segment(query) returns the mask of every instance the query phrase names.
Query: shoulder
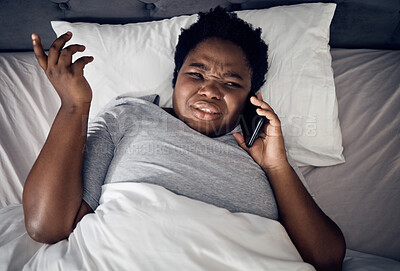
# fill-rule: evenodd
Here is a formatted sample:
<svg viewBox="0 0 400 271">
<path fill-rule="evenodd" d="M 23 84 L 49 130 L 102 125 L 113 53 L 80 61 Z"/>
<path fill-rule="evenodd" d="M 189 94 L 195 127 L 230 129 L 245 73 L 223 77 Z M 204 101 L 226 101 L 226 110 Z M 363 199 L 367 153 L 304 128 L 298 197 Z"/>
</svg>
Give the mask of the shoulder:
<svg viewBox="0 0 400 271">
<path fill-rule="evenodd" d="M 143 117 L 140 116 L 147 115 L 153 111 L 158 111 L 153 109 L 159 108 L 158 104 L 159 96 L 157 95 L 147 95 L 149 96 L 138 97 L 138 98 L 127 96 L 119 96 L 113 99 L 106 104 L 94 118 L 90 119 L 89 126 L 89 134 L 95 131 L 108 131 L 113 134 L 118 134 L 124 130 L 123 128 L 135 123 Z"/>
<path fill-rule="evenodd" d="M 153 94 L 155 95 L 148 95 L 139 97 L 123 96 L 119 96 L 109 101 L 99 112 L 93 119 L 95 121 L 99 119 L 117 119 L 122 117 L 126 115 L 137 115 L 141 111 L 149 107 L 158 107 L 159 99 L 159 95 Z"/>
<path fill-rule="evenodd" d="M 158 106 L 159 101 L 159 97 L 156 93 L 152 95 L 148 95 L 139 97 L 123 96 L 119 96 L 113 99 L 105 105 L 101 111 L 102 112 L 112 110 L 113 108 L 126 107 L 131 107 L 137 105 L 154 105 Z"/>
</svg>

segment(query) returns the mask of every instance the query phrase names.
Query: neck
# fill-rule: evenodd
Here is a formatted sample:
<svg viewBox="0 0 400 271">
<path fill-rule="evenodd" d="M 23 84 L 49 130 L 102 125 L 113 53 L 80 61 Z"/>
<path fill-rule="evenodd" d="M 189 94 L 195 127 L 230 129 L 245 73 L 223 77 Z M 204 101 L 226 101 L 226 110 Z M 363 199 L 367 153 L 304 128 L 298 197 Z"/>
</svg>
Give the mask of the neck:
<svg viewBox="0 0 400 271">
<path fill-rule="evenodd" d="M 175 117 L 177 117 L 173 109 L 173 108 L 162 107 L 162 109 L 166 111 L 168 113 Z"/>
</svg>

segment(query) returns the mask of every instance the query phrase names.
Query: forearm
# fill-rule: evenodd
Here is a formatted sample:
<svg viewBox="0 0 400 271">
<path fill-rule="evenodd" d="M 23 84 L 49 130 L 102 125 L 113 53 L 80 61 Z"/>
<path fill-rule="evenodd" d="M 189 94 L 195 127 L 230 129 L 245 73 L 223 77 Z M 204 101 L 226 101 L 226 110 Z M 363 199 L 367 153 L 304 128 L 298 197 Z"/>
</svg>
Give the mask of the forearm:
<svg viewBox="0 0 400 271">
<path fill-rule="evenodd" d="M 252 157 L 264 170 L 270 182 L 276 198 L 281 221 L 297 249 L 304 260 L 310 263 L 319 270 L 341 270 L 342 261 L 344 256 L 345 248 L 345 244 L 343 236 L 340 230 L 335 223 L 326 216 L 313 200 L 288 162 L 283 137 L 280 120 L 273 110 L 267 103 L 262 100 L 262 95 L 258 92 L 256 97 L 252 97 L 250 101 L 254 105 L 258 107 L 257 114 L 266 117 L 269 122 L 259 134 L 259 138 L 254 143 L 252 147 L 248 148 L 245 143 L 244 137 L 240 134 L 233 134 L 239 145 L 249 153 Z"/>
<path fill-rule="evenodd" d="M 81 175 L 83 158 L 83 151 L 86 140 L 87 118 L 89 110 L 89 103 L 83 106 L 71 108 L 61 107 L 55 119 L 45 143 L 27 178 L 24 188 L 23 195 L 23 204 L 26 226 L 28 231 L 33 238 L 45 242 L 54 242 L 62 239 L 68 236 L 72 229 L 74 222 L 82 201 L 82 179 Z M 42 236 L 44 232 L 46 236 Z"/>
<path fill-rule="evenodd" d="M 303 185 L 295 172 L 291 167 L 289 163 L 285 163 L 279 168 L 272 170 L 265 170 L 275 194 L 278 206 L 281 221 L 285 227 L 290 237 L 305 261 L 311 263 L 319 270 L 340 270 L 345 250 L 345 244 L 343 236 L 337 225 L 328 217 L 327 217 L 316 204 Z"/>
</svg>

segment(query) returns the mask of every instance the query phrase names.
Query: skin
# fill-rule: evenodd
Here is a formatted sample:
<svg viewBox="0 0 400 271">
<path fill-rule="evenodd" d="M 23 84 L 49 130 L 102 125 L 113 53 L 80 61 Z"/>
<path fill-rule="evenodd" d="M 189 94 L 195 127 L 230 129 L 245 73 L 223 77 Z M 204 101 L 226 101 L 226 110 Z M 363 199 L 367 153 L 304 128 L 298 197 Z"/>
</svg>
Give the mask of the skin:
<svg viewBox="0 0 400 271">
<path fill-rule="evenodd" d="M 209 136 L 217 136 L 225 134 L 233 129 L 237 126 L 237 121 L 250 91 L 251 83 L 251 70 L 248 65 L 245 55 L 241 48 L 231 42 L 213 38 L 201 43 L 188 54 L 183 65 L 178 74 L 177 80 L 173 96 L 173 108 L 176 116 L 183 120 L 190 127 L 200 132 Z"/>
<path fill-rule="evenodd" d="M 34 240 L 45 243 L 53 243 L 68 237 L 79 220 L 87 213 L 92 212 L 91 208 L 82 200 L 82 175 L 83 151 L 86 140 L 87 118 L 92 97 L 92 90 L 83 75 L 83 68 L 94 59 L 90 57 L 83 57 L 72 63 L 72 55 L 77 52 L 82 52 L 85 48 L 81 45 L 71 45 L 61 51 L 66 42 L 72 37 L 72 33 L 66 33 L 58 38 L 52 45 L 47 56 L 44 52 L 39 36 L 35 34 L 32 35 L 33 47 L 38 62 L 61 99 L 61 106 L 56 116 L 45 143 L 26 180 L 23 193 L 23 207 L 27 232 Z"/>
<path fill-rule="evenodd" d="M 72 45 L 60 50 L 71 37 L 71 33 L 66 33 L 57 39 L 50 48 L 48 57 L 44 52 L 38 35 L 32 34 L 34 51 L 39 63 L 59 95 L 61 100 L 61 106 L 43 148 L 26 180 L 23 195 L 23 203 L 26 227 L 30 236 L 39 242 L 52 243 L 67 238 L 84 215 L 93 211 L 82 199 L 82 178 L 81 173 L 86 133 L 81 132 L 86 130 L 92 92 L 83 74 L 83 67 L 94 59 L 83 57 L 72 63 L 72 55 L 85 49 L 80 45 Z M 318 270 L 341 270 L 345 249 L 345 243 L 342 233 L 335 223 L 327 217 L 311 198 L 287 160 L 280 120 L 271 107 L 258 95 L 250 99 L 251 103 L 259 107 L 257 113 L 268 118 L 269 124 L 261 131 L 260 136 L 249 150 L 246 146 L 242 134 L 234 134 L 236 141 L 257 162 L 267 175 L 275 194 L 280 216 L 280 220 L 303 259 L 314 266 Z M 173 109 L 165 109 L 183 121 L 192 128 L 211 137 L 225 134 L 234 128 L 250 91 L 252 73 L 242 49 L 231 42 L 213 38 L 202 42 L 188 54 L 178 76 L 173 96 Z"/>
<path fill-rule="evenodd" d="M 314 201 L 289 163 L 287 158 L 279 119 L 271 107 L 266 103 L 262 99 L 261 93 L 257 93 L 257 97 L 251 97 L 251 102 L 260 108 L 257 113 L 267 118 L 269 122 L 251 148 L 247 148 L 243 136 L 237 133 L 234 136 L 239 145 L 249 153 L 252 157 L 262 168 L 266 174 L 274 192 L 278 207 L 280 221 L 305 262 L 312 264 L 318 270 L 341 270 L 346 246 L 344 238 L 342 233 L 338 226 L 327 216 L 323 212 Z"/>
</svg>

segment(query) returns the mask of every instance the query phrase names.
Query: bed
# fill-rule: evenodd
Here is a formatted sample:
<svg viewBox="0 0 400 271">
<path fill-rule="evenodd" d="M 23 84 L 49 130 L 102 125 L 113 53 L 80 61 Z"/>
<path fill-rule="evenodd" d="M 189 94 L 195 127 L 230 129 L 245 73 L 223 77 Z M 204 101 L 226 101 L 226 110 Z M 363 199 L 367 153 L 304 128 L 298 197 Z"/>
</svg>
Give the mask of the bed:
<svg viewBox="0 0 400 271">
<path fill-rule="evenodd" d="M 50 0 L 29 2 L 1 1 L 0 6 L 0 106 L 0 245 L 0 270 L 7 270 L 155 270 L 313 270 L 310 265 L 303 263 L 281 224 L 244 213 L 235 213 L 176 195 L 159 186 L 138 184 L 105 185 L 100 205 L 95 214 L 85 216 L 69 239 L 53 245 L 43 245 L 30 240 L 24 229 L 21 202 L 24 181 L 44 142 L 60 103 L 56 94 L 37 63 L 31 48 L 30 33 L 40 33 L 46 50 L 56 37 L 67 31 L 73 32 L 73 42 L 83 43 L 87 48 L 85 54 L 93 55 L 96 61 L 85 69 L 85 73 L 94 90 L 90 119 L 111 99 L 123 95 L 138 97 L 156 92 L 161 98 L 160 105 L 171 105 L 171 58 L 179 31 L 196 20 L 194 13 L 219 6 L 237 11 L 239 16 L 262 29 L 269 47 L 270 68 L 262 95 L 277 111 L 282 121 L 287 148 L 303 175 L 305 185 L 321 209 L 339 225 L 345 236 L 347 248 L 342 270 L 400 270 L 400 105 L 400 62 L 399 1 L 322 1 L 246 1 L 176 1 L 172 0 L 116 1 L 111 7 L 107 1 Z M 133 232 L 123 225 L 146 228 L 151 233 Z M 122 235 L 109 230 L 117 225 Z M 149 70 L 156 78 L 148 77 Z"/>
</svg>

